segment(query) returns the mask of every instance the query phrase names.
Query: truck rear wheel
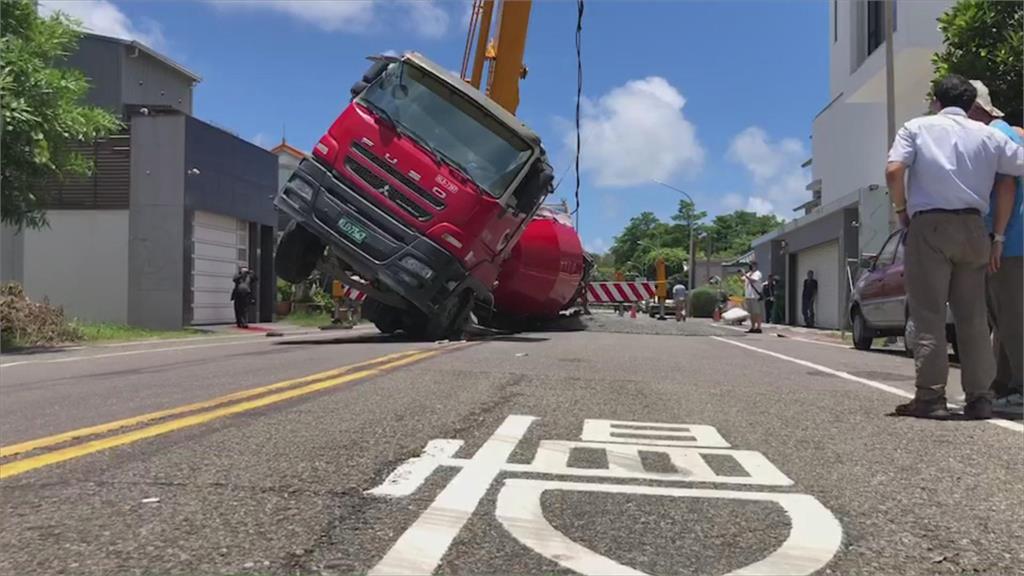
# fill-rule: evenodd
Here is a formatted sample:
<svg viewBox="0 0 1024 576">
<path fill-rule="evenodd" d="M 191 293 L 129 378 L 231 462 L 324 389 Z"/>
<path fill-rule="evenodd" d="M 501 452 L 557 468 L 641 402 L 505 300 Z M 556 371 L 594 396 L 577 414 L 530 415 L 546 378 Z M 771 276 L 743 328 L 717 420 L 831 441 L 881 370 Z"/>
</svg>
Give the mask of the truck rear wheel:
<svg viewBox="0 0 1024 576">
<path fill-rule="evenodd" d="M 275 267 L 277 276 L 287 282 L 295 284 L 304 281 L 313 271 L 318 261 L 323 254 L 325 246 L 321 240 L 298 223 L 294 223 L 282 236 L 278 244 L 275 254 Z"/>
<path fill-rule="evenodd" d="M 403 327 L 401 311 L 378 301 L 368 297 L 364 302 L 362 310 L 364 317 L 372 322 L 382 334 L 391 334 L 397 331 Z"/>
</svg>

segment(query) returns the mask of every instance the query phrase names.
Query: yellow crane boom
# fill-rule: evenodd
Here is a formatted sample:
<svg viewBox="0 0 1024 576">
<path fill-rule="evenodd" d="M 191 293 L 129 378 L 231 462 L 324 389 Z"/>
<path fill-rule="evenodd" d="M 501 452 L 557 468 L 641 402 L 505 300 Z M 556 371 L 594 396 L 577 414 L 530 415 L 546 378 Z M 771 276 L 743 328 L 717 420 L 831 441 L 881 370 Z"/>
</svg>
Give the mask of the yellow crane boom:
<svg viewBox="0 0 1024 576">
<path fill-rule="evenodd" d="M 461 72 L 462 78 L 484 92 L 493 100 L 511 113 L 515 113 L 519 103 L 519 81 L 527 76 L 527 69 L 523 62 L 532 0 L 474 0 Z M 498 9 L 497 37 L 489 38 L 496 4 Z M 489 64 L 485 84 L 484 79 L 485 62 Z"/>
</svg>

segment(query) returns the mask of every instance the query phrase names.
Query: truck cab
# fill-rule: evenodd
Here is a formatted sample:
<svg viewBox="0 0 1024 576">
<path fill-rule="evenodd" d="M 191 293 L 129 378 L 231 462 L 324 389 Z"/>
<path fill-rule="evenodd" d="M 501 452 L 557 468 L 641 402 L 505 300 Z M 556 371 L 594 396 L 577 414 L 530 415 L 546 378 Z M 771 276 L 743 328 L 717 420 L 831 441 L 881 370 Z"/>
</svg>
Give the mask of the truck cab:
<svg viewBox="0 0 1024 576">
<path fill-rule="evenodd" d="M 311 156 L 303 160 L 274 201 L 293 221 L 280 240 L 276 257 L 279 277 L 291 282 L 302 281 L 325 256 L 346 283 L 369 294 L 363 314 L 386 333 L 401 329 L 421 338 L 437 338 L 459 334 L 474 302 L 489 302 L 502 263 L 553 185 L 552 171 L 538 136 L 517 119 L 467 83 L 419 54 L 410 53 L 400 57 L 379 57 L 352 90 L 353 99 L 316 145 Z"/>
</svg>

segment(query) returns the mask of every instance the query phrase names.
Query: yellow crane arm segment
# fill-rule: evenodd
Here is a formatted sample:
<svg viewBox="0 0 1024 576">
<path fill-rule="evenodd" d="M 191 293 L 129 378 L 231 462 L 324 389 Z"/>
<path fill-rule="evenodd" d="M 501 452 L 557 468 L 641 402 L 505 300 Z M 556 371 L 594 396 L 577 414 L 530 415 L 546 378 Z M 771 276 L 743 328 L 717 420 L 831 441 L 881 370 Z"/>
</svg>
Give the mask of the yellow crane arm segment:
<svg viewBox="0 0 1024 576">
<path fill-rule="evenodd" d="M 523 63 L 530 13 L 532 6 L 532 0 L 474 0 L 462 68 L 462 78 L 478 88 L 482 86 L 489 97 L 511 113 L 515 113 L 519 103 L 519 80 L 526 78 L 527 70 Z M 498 32 L 496 38 L 489 40 L 494 8 L 498 3 Z M 485 60 L 489 63 L 487 82 L 482 85 Z M 471 51 L 475 32 L 477 36 L 475 50 Z M 479 30 L 474 29 L 479 25 Z"/>
</svg>

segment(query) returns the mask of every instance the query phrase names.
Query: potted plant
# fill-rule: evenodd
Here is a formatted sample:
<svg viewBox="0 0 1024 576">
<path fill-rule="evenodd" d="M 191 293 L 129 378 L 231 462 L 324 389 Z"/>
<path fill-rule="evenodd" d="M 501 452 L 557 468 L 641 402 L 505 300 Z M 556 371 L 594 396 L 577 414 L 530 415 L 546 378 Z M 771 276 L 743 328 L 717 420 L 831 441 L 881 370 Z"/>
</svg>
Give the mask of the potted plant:
<svg viewBox="0 0 1024 576">
<path fill-rule="evenodd" d="M 278 278 L 277 283 L 277 301 L 275 307 L 275 312 L 277 316 L 286 316 L 291 312 L 293 303 L 292 300 L 294 293 L 294 289 L 293 285 Z"/>
</svg>

